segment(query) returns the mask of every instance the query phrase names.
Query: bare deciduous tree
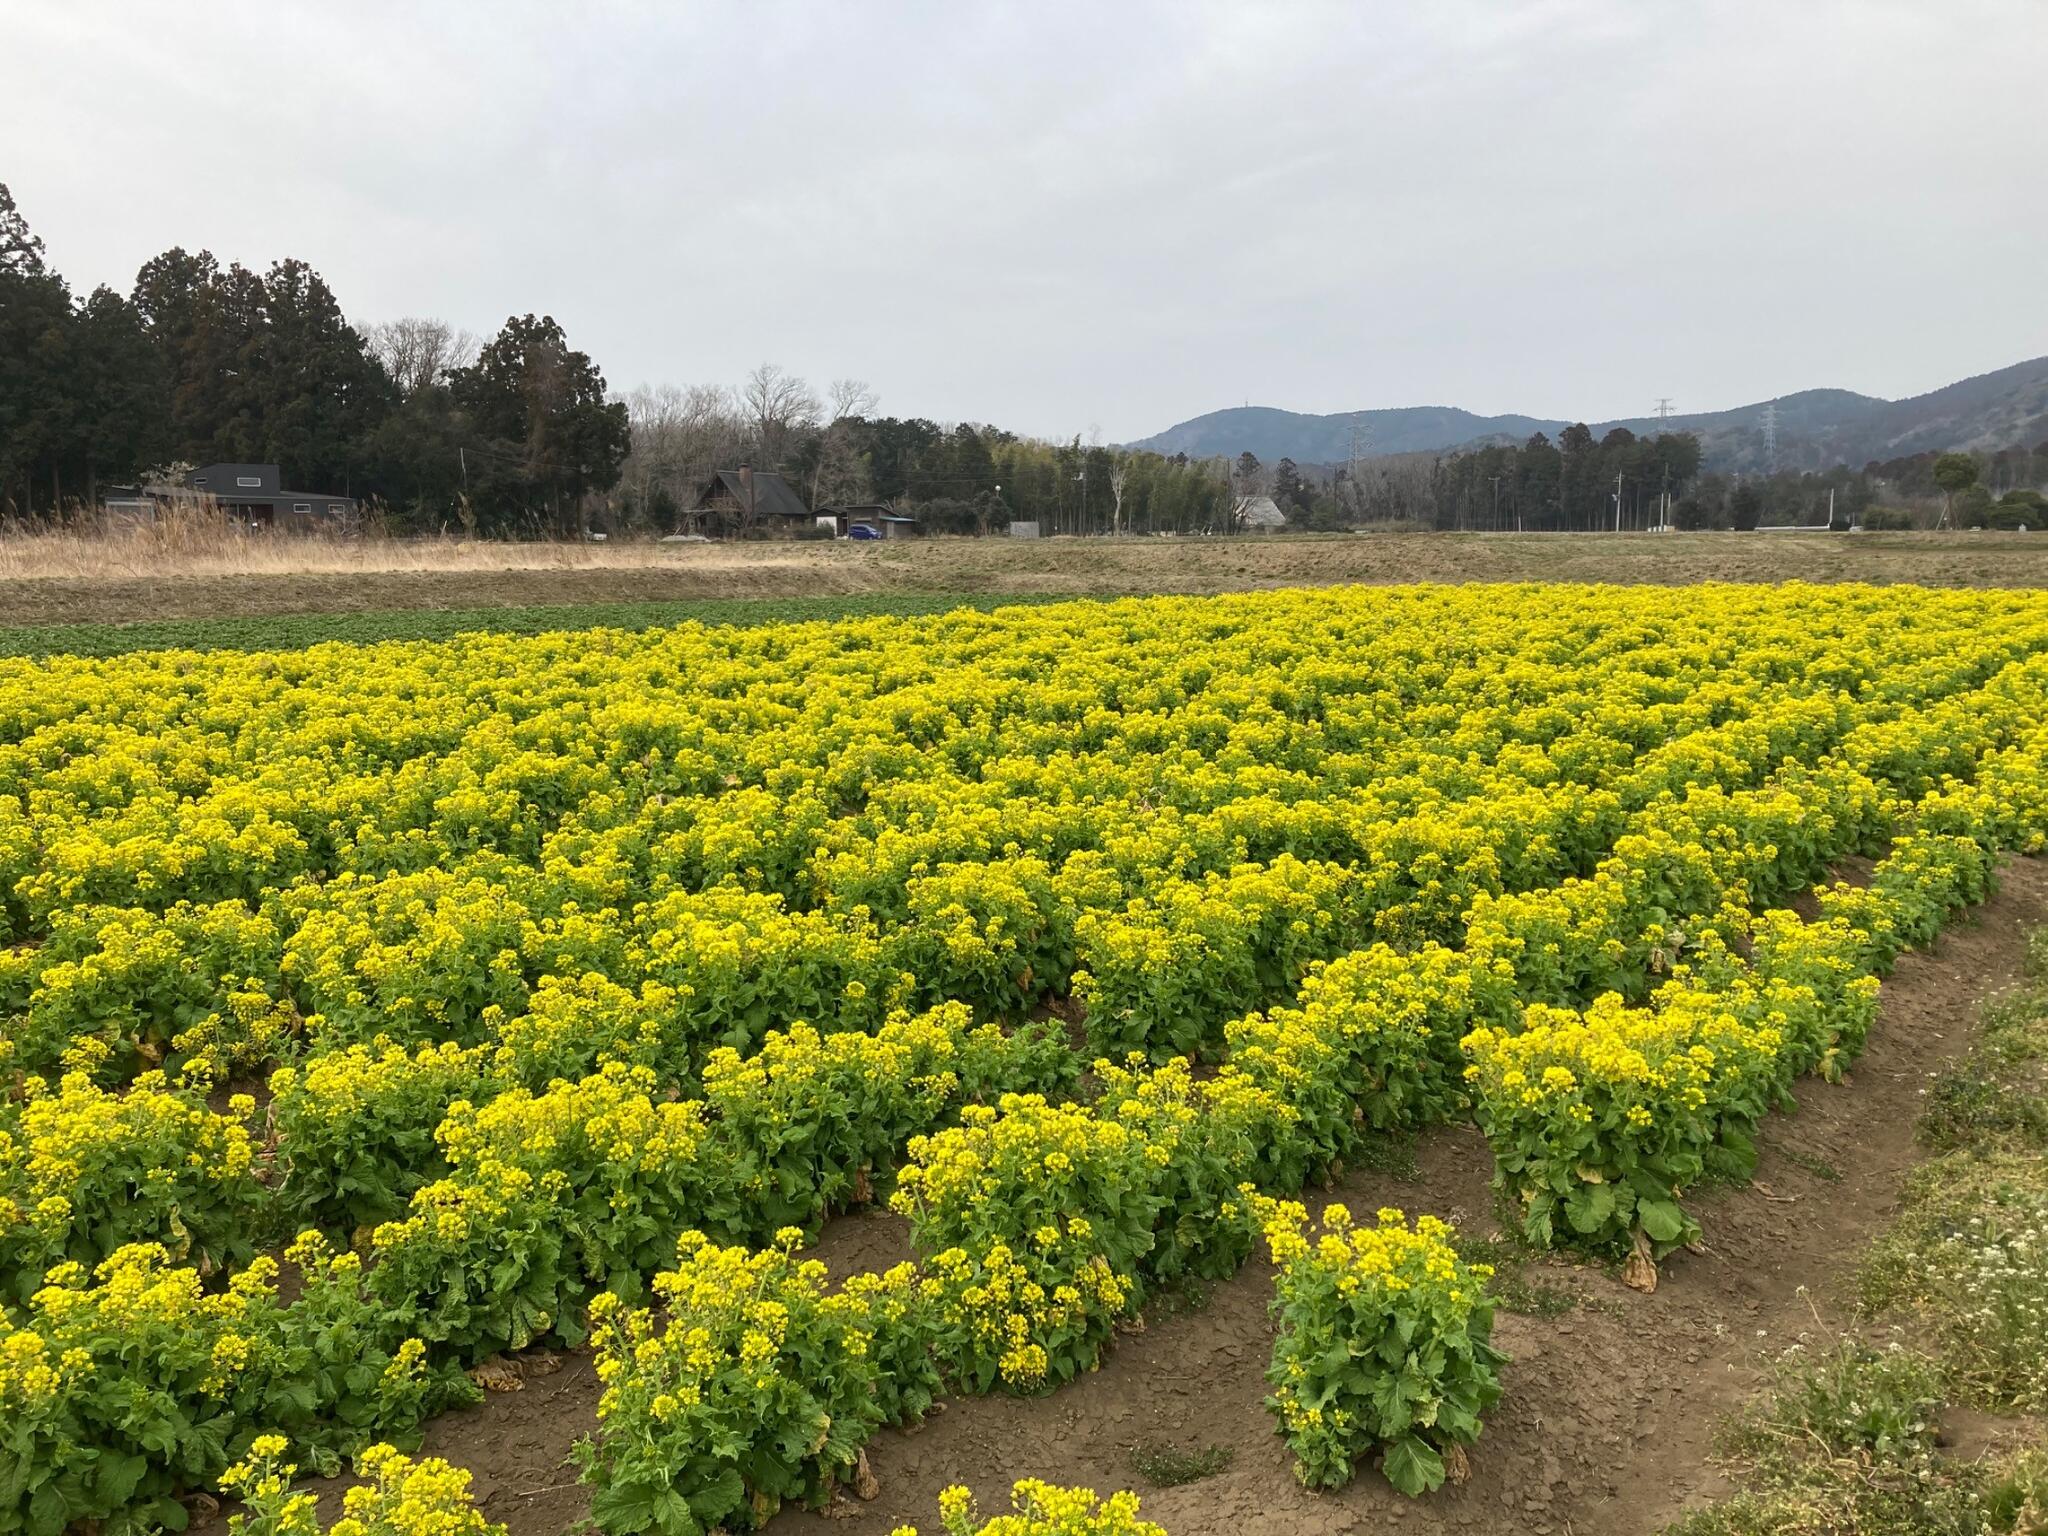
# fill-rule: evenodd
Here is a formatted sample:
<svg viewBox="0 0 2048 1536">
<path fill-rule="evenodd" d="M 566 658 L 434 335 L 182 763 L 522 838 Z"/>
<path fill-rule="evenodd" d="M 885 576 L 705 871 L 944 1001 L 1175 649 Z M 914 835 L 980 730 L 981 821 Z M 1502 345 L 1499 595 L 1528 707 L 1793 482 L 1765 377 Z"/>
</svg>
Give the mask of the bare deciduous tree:
<svg viewBox="0 0 2048 1536">
<path fill-rule="evenodd" d="M 843 378 L 832 381 L 829 391 L 831 411 L 830 421 L 837 422 L 849 417 L 867 417 L 875 411 L 879 403 L 877 393 L 863 380 Z"/>
<path fill-rule="evenodd" d="M 435 318 L 408 317 L 371 326 L 367 338 L 370 348 L 403 395 L 408 398 L 445 379 L 449 373 L 468 366 L 478 355 L 479 341 L 474 335 Z"/>
<path fill-rule="evenodd" d="M 844 378 L 833 381 L 828 390 L 830 417 L 817 442 L 812 470 L 810 503 L 812 507 L 864 502 L 873 494 L 867 463 L 855 450 L 850 420 L 871 415 L 879 404 L 875 391 L 863 380 Z"/>
<path fill-rule="evenodd" d="M 754 431 L 756 467 L 772 469 L 782 462 L 796 433 L 815 427 L 821 406 L 807 382 L 772 363 L 763 363 L 749 374 L 740 391 L 740 402 Z"/>
<path fill-rule="evenodd" d="M 1112 498 L 1112 533 L 1119 534 L 1123 533 L 1123 502 L 1131 471 L 1131 456 L 1125 453 L 1118 453 L 1111 456 L 1109 479 Z"/>
<path fill-rule="evenodd" d="M 763 362 L 739 387 L 739 403 L 754 430 L 754 456 L 759 469 L 774 469 L 788 454 L 794 434 L 817 425 L 818 402 L 806 382 L 771 362 Z"/>
<path fill-rule="evenodd" d="M 700 486 L 715 470 L 730 468 L 749 451 L 749 430 L 729 392 L 718 386 L 665 386 L 641 386 L 626 397 L 632 443 L 622 475 L 622 491 L 645 519 L 664 528 L 679 521 Z"/>
<path fill-rule="evenodd" d="M 1361 457 L 1334 489 L 1345 521 L 1355 524 L 1426 522 L 1434 516 L 1436 501 L 1432 480 L 1432 454 L 1406 454 Z"/>
</svg>

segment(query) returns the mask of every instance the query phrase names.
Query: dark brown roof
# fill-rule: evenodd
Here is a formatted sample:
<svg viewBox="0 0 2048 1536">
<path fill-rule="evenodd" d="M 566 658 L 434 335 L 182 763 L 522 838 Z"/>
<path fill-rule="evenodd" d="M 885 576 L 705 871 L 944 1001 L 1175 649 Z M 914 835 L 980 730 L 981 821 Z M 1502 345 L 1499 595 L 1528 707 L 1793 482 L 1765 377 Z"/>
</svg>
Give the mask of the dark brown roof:
<svg viewBox="0 0 2048 1536">
<path fill-rule="evenodd" d="M 753 504 L 756 515 L 762 517 L 811 517 L 811 513 L 795 490 L 777 472 L 753 471 Z M 747 495 L 737 470 L 719 471 L 698 490 L 697 507 L 705 507 L 722 492 L 739 505 L 746 505 Z"/>
</svg>

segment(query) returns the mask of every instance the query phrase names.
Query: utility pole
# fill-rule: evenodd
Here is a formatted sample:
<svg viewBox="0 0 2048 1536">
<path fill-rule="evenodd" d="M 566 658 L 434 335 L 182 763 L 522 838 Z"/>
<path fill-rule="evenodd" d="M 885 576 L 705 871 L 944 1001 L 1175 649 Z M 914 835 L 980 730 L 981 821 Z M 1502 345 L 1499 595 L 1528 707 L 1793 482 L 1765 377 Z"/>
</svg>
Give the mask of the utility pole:
<svg viewBox="0 0 2048 1536">
<path fill-rule="evenodd" d="M 1351 448 L 1349 464 L 1349 479 L 1350 493 L 1362 517 L 1365 510 L 1366 500 L 1358 480 L 1359 470 L 1359 429 L 1355 420 L 1351 426 Z"/>
<path fill-rule="evenodd" d="M 1828 518 L 1827 527 L 1828 531 L 1833 531 L 1835 516 L 1835 489 L 1830 486 L 1828 494 Z"/>
<path fill-rule="evenodd" d="M 1500 531 L 1499 497 L 1502 475 L 1497 474 L 1491 477 L 1493 489 L 1493 531 Z"/>
<path fill-rule="evenodd" d="M 1621 528 L 1622 495 L 1623 473 L 1617 470 L 1616 485 L 1613 496 L 1615 510 L 1614 527 L 1614 532 L 1619 533 Z"/>
</svg>

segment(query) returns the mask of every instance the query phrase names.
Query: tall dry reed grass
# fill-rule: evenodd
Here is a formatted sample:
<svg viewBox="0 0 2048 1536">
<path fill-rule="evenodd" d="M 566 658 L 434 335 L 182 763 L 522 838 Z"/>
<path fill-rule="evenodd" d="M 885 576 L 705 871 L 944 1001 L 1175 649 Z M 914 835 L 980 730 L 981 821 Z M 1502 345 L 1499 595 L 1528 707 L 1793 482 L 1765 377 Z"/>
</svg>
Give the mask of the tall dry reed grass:
<svg viewBox="0 0 2048 1536">
<path fill-rule="evenodd" d="M 573 542 L 544 540 L 500 541 L 459 538 L 396 538 L 375 532 L 286 532 L 245 528 L 204 506 L 170 508 L 153 521 L 116 526 L 90 520 L 0 529 L 0 581 L 50 579 L 110 580 L 218 576 L 532 570 L 634 569 L 685 564 L 698 569 L 761 564 L 768 548 L 697 544 L 665 545 L 652 541 Z M 785 556 L 798 546 L 779 546 Z"/>
</svg>

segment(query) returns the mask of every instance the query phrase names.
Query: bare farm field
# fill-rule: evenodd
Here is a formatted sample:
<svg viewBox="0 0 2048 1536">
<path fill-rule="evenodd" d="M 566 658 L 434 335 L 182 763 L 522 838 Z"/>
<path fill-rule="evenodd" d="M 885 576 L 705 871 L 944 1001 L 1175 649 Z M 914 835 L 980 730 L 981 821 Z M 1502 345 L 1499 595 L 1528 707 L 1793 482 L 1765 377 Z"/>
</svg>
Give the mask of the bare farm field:
<svg viewBox="0 0 2048 1536">
<path fill-rule="evenodd" d="M 900 543 L 616 544 L 208 539 L 190 545 L 149 539 L 22 536 L 0 539 L 0 626 L 124 624 L 147 620 L 904 594 L 1069 595 L 1193 594 L 1346 583 L 1566 581 L 1659 584 L 1790 581 L 2027 587 L 2048 585 L 2048 536 L 1977 532 L 1960 534 L 1342 535 L 1212 539 L 932 539 Z"/>
</svg>

